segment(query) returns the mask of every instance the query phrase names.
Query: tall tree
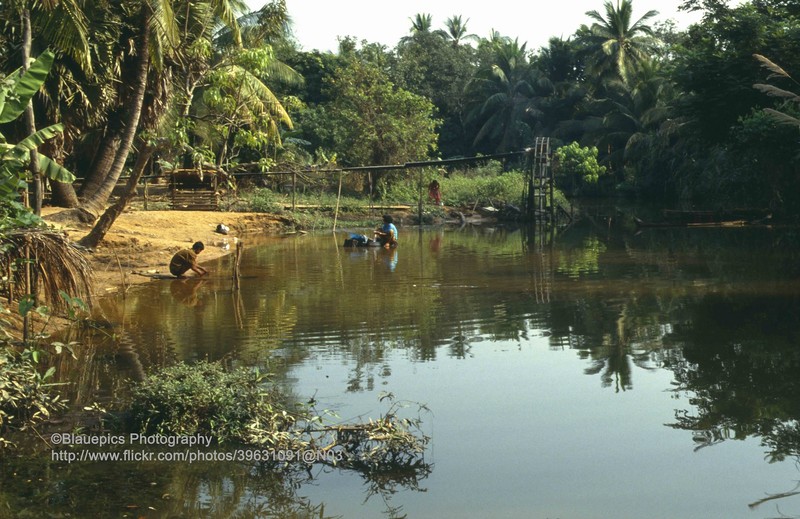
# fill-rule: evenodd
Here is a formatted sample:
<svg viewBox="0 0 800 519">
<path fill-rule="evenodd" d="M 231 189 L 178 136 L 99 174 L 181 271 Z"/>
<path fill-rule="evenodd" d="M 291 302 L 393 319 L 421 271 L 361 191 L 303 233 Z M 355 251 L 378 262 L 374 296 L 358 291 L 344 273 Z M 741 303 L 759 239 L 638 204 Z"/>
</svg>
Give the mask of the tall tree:
<svg viewBox="0 0 800 519">
<path fill-rule="evenodd" d="M 395 50 L 396 60 L 390 70 L 390 76 L 399 87 L 430 99 L 437 108 L 438 115 L 442 120 L 442 125 L 439 135 L 439 148 L 444 157 L 467 155 L 470 151 L 469 140 L 466 136 L 463 118 L 466 99 L 464 89 L 475 70 L 475 51 L 470 45 L 454 45 L 437 34 L 431 33 L 418 33 L 412 38 L 398 44 Z"/>
<path fill-rule="evenodd" d="M 626 167 L 632 172 L 633 163 L 644 158 L 652 147 L 663 126 L 668 120 L 673 89 L 671 83 L 660 73 L 660 65 L 654 61 L 640 64 L 640 71 L 636 78 L 636 83 L 629 86 L 620 81 L 607 83 L 603 90 L 604 96 L 591 102 L 588 108 L 594 115 L 586 119 L 587 135 L 598 148 L 603 151 L 603 160 L 617 176 L 617 181 L 623 181 Z"/>
<path fill-rule="evenodd" d="M 529 145 L 533 134 L 534 115 L 537 109 L 536 102 L 540 96 L 551 92 L 551 85 L 529 62 L 525 44 L 520 45 L 518 40 L 511 41 L 502 40 L 494 46 L 493 59 L 483 67 L 467 85 L 468 98 L 467 117 L 478 129 L 474 139 L 474 145 L 482 144 L 481 151 L 493 153 L 517 150 Z"/>
<path fill-rule="evenodd" d="M 638 65 L 649 58 L 656 44 L 653 29 L 645 22 L 659 13 L 653 9 L 633 23 L 633 14 L 632 0 L 617 0 L 616 5 L 610 0 L 604 1 L 605 17 L 595 10 L 585 13 L 595 21 L 590 27 L 583 26 L 580 33 L 589 45 L 594 58 L 590 66 L 590 72 L 601 77 L 606 77 L 610 74 L 618 75 L 624 83 L 629 83 Z"/>
<path fill-rule="evenodd" d="M 428 13 L 417 13 L 413 19 L 409 19 L 412 20 L 411 33 L 426 32 L 431 32 L 432 26 L 432 15 Z"/>
<path fill-rule="evenodd" d="M 226 53 L 205 78 L 206 82 L 202 94 L 193 105 L 192 117 L 198 121 L 195 129 L 196 135 L 215 153 L 217 166 L 227 166 L 237 148 L 248 147 L 254 149 L 259 157 L 269 157 L 281 144 L 280 125 L 292 130 L 293 124 L 284 106 L 267 83 L 278 78 L 284 81 L 300 83 L 303 79 L 299 74 L 276 59 L 270 45 L 264 45 L 255 49 L 240 49 L 235 52 Z"/>
<path fill-rule="evenodd" d="M 454 15 L 446 20 L 445 25 L 445 30 L 440 30 L 436 32 L 441 35 L 446 39 L 453 43 L 452 44 L 457 46 L 464 40 L 473 40 L 477 39 L 477 36 L 473 34 L 469 34 L 466 25 L 469 21 L 469 19 L 463 21 L 461 15 Z"/>
<path fill-rule="evenodd" d="M 430 101 L 393 85 L 383 71 L 373 64 L 352 58 L 345 66 L 338 69 L 327 84 L 332 102 L 324 108 L 326 118 L 324 122 L 331 130 L 330 140 L 326 144 L 327 149 L 336 151 L 345 165 L 360 165 L 401 164 L 406 162 L 428 159 L 436 150 L 436 121 L 433 115 L 434 109 Z"/>
<path fill-rule="evenodd" d="M 107 201 L 118 180 L 136 138 L 140 120 L 144 114 L 144 128 L 153 131 L 159 124 L 166 110 L 169 96 L 171 68 L 165 65 L 164 57 L 176 56 L 179 60 L 180 42 L 189 37 L 188 33 L 182 33 L 169 0 L 164 0 L 160 3 L 146 0 L 140 4 L 133 0 L 140 24 L 133 26 L 137 39 L 136 56 L 131 65 L 132 88 L 126 93 L 128 97 L 123 128 L 115 139 L 119 141 L 106 174 L 99 186 L 83 203 L 83 207 L 90 212 L 99 212 Z M 155 150 L 155 145 L 142 135 L 139 140 L 141 149 L 126 187 L 126 192 L 111 206 L 100 217 L 91 232 L 79 241 L 85 246 L 91 247 L 100 242 L 134 194 L 136 185 Z M 238 4 L 233 0 L 212 0 L 205 6 L 214 12 L 222 24 L 236 24 L 235 10 L 230 7 Z M 145 106 L 145 94 L 148 83 L 148 73 L 151 68 L 160 74 L 149 81 L 154 86 Z M 183 28 L 187 31 L 190 26 L 187 15 Z M 194 24 L 202 31 L 203 27 Z"/>
<path fill-rule="evenodd" d="M 164 0 L 163 3 L 151 3 L 146 1 L 133 5 L 135 14 L 132 25 L 135 54 L 123 63 L 122 77 L 128 78 L 120 95 L 120 100 L 124 108 L 120 119 L 121 125 L 116 131 L 110 132 L 104 141 L 101 150 L 105 153 L 102 160 L 96 160 L 83 188 L 82 208 L 92 214 L 99 215 L 103 210 L 122 173 L 127 160 L 134 144 L 145 103 L 145 97 L 152 60 L 154 68 L 163 70 L 163 64 L 155 62 L 162 58 L 164 49 L 175 45 L 176 25 L 169 0 Z"/>
</svg>

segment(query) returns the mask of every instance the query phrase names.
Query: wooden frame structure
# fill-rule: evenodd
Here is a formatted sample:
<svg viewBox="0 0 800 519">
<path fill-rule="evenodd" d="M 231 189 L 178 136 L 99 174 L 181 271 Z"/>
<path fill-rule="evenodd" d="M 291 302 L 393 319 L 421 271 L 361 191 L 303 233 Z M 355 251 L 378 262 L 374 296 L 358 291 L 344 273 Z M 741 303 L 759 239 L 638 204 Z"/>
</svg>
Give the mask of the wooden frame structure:
<svg viewBox="0 0 800 519">
<path fill-rule="evenodd" d="M 536 137 L 532 148 L 528 148 L 528 161 L 525 205 L 525 214 L 534 219 L 548 217 L 553 221 L 555 212 L 554 191 L 554 179 L 552 165 L 552 152 L 549 137 Z"/>
<path fill-rule="evenodd" d="M 170 202 L 172 210 L 217 211 L 219 207 L 218 182 L 220 173 L 216 170 L 210 169 L 199 170 L 195 169 L 177 169 L 170 172 Z"/>
</svg>

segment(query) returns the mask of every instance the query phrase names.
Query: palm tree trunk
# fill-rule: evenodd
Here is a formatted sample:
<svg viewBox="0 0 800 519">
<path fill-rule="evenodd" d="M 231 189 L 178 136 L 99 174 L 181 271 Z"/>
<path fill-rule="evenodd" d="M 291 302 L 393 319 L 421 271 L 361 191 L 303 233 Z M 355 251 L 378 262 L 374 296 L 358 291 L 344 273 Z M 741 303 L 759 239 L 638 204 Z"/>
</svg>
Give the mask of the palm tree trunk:
<svg viewBox="0 0 800 519">
<path fill-rule="evenodd" d="M 63 183 L 51 180 L 50 182 L 52 191 L 51 196 L 51 202 L 52 206 L 66 208 L 77 208 L 80 204 L 76 192 L 72 184 Z"/>
<path fill-rule="evenodd" d="M 110 171 L 119 148 L 121 140 L 120 135 L 120 130 L 114 122 L 118 122 L 118 114 L 112 112 L 105 135 L 102 138 L 98 149 L 92 162 L 91 168 L 87 177 L 80 189 L 80 195 L 82 199 L 88 199 L 95 195 Z"/>
<path fill-rule="evenodd" d="M 116 153 L 111 168 L 100 186 L 95 193 L 85 199 L 82 207 L 95 215 L 102 211 L 119 179 L 134 142 L 143 108 L 150 62 L 149 48 L 149 30 L 150 14 L 147 6 L 144 6 L 143 11 L 141 30 L 133 78 L 133 91 L 129 101 L 124 127 L 121 135 L 119 148 Z"/>
<path fill-rule="evenodd" d="M 30 168 L 33 179 L 33 201 L 32 206 L 36 215 L 41 215 L 42 203 L 43 196 L 41 176 L 39 168 L 38 150 L 31 150 L 30 155 Z M 30 13 L 29 9 L 23 7 L 22 12 L 22 64 L 23 70 L 27 70 L 29 61 L 31 56 L 32 39 Z M 23 118 L 27 135 L 31 135 L 36 132 L 36 128 L 33 107 L 33 102 L 31 98 L 26 107 Z"/>
<path fill-rule="evenodd" d="M 117 218 L 124 210 L 127 206 L 132 198 L 136 195 L 136 187 L 148 164 L 155 150 L 153 146 L 143 143 L 138 154 L 137 159 L 123 195 L 102 214 L 88 235 L 79 240 L 78 243 L 84 247 L 93 248 L 97 246 L 102 240 Z"/>
</svg>

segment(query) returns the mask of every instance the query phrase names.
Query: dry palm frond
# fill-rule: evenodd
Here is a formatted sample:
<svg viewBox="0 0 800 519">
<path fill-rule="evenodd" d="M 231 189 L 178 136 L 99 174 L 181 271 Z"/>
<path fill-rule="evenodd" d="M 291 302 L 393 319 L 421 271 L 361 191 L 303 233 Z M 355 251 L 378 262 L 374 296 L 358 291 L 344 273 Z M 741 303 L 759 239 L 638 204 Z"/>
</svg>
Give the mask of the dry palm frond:
<svg viewBox="0 0 800 519">
<path fill-rule="evenodd" d="M 765 68 L 769 70 L 773 73 L 768 78 L 768 79 L 776 76 L 781 77 L 792 78 L 786 71 L 776 64 L 764 56 L 759 54 L 752 54 L 761 64 Z"/>
<path fill-rule="evenodd" d="M 61 296 L 62 291 L 71 297 L 80 299 L 89 307 L 91 303 L 91 268 L 83 253 L 72 244 L 63 233 L 33 229 L 27 229 L 8 232 L 0 236 L 0 245 L 4 252 L 0 258 L 0 267 L 4 276 L 9 274 L 9 288 L 14 298 L 20 298 L 30 293 L 43 298 L 43 303 L 56 311 L 67 311 L 70 303 Z M 26 264 L 30 264 L 34 290 L 27 286 Z"/>
<path fill-rule="evenodd" d="M 797 126 L 800 125 L 800 119 L 798 119 L 782 112 L 769 108 L 765 108 L 763 111 L 770 115 L 773 119 L 782 124 L 793 125 Z"/>
<path fill-rule="evenodd" d="M 796 101 L 800 101 L 800 95 L 794 93 L 768 84 L 754 84 L 753 87 L 758 90 L 770 96 L 790 99 Z"/>
</svg>

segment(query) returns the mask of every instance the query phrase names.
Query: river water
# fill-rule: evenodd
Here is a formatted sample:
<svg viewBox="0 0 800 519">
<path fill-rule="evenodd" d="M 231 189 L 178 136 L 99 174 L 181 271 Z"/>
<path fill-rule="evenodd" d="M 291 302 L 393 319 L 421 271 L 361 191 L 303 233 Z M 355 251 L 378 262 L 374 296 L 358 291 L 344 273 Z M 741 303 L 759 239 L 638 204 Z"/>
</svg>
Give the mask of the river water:
<svg viewBox="0 0 800 519">
<path fill-rule="evenodd" d="M 0 517 L 41 517 L 45 507 L 53 517 L 166 517 L 651 518 L 755 518 L 800 516 L 798 454 L 800 450 L 800 346 L 796 322 L 800 311 L 800 240 L 795 231 L 747 229 L 635 229 L 586 223 L 550 233 L 488 228 L 402 229 L 396 250 L 342 248 L 344 234 L 248 239 L 242 262 L 242 289 L 231 290 L 231 257 L 210 263 L 213 274 L 202 282 L 161 280 L 100 302 L 100 313 L 113 325 L 101 334 L 81 335 L 76 360 L 61 363 L 58 376 L 71 383 L 64 391 L 77 408 L 124 395 L 131 382 L 152 369 L 179 360 L 210 360 L 269 369 L 297 400 L 313 400 L 345 421 L 379 416 L 387 406 L 384 396 L 424 405 L 422 430 L 432 439 L 425 457 L 428 469 L 415 477 L 376 482 L 353 473 L 315 466 L 311 472 L 277 474 L 239 463 L 64 463 L 45 453 L 37 459 L 10 459 L 0 471 Z"/>
</svg>

